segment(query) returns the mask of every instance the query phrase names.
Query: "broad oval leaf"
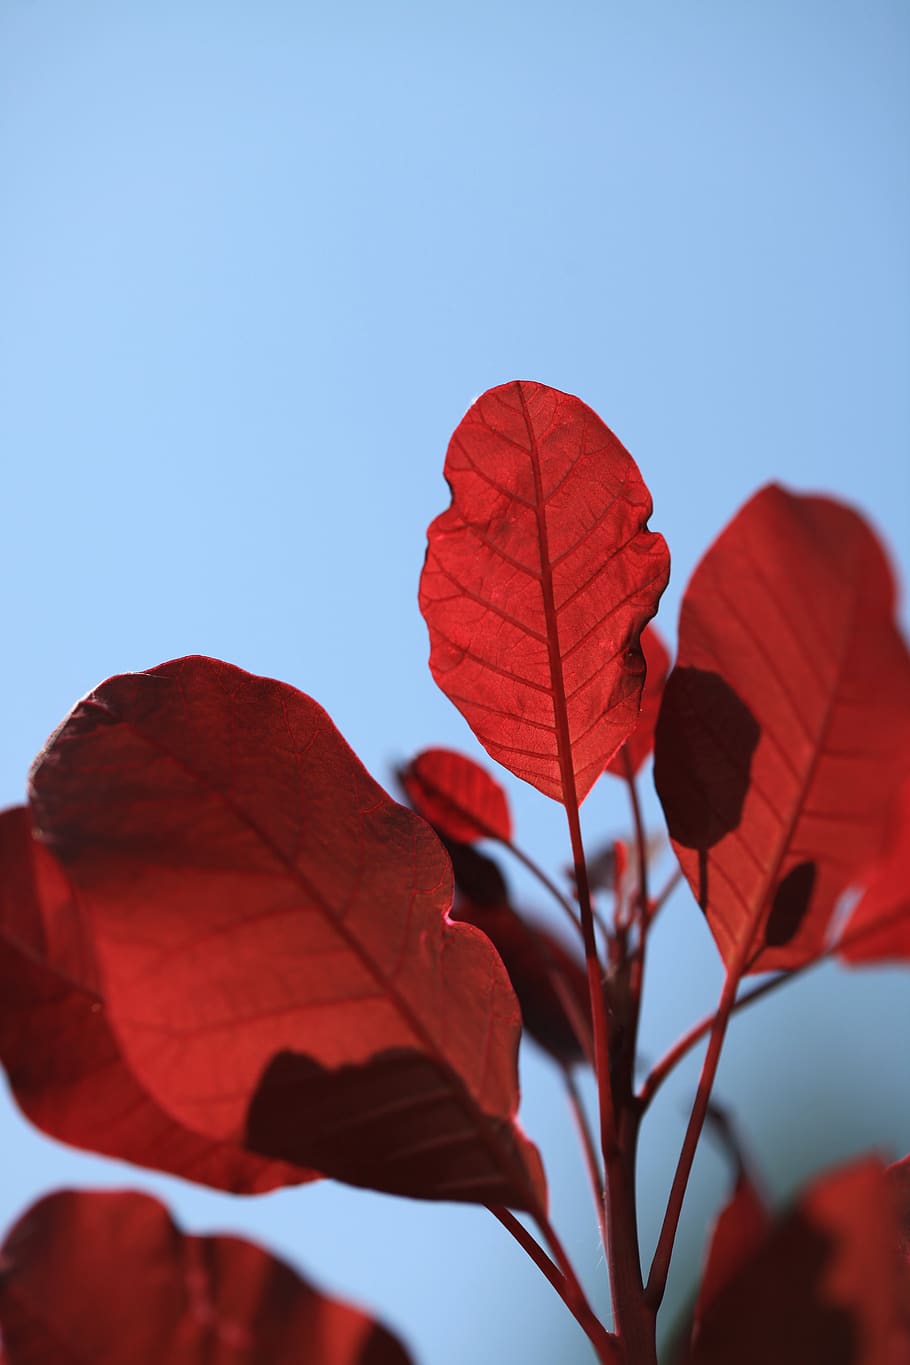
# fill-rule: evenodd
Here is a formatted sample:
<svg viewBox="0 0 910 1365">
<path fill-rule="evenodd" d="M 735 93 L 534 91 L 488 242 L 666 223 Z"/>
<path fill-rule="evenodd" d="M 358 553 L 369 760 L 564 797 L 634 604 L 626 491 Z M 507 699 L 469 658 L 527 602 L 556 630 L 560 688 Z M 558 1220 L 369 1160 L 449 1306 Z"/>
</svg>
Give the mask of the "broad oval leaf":
<svg viewBox="0 0 910 1365">
<path fill-rule="evenodd" d="M 252 1243 L 230 1236 L 191 1236 L 180 1233 L 163 1205 L 147 1195 L 128 1192 L 56 1192 L 39 1201 L 11 1229 L 0 1253 L 0 1326 L 7 1365 L 147 1365 L 301 1365 L 407 1365 L 409 1355 L 393 1335 L 361 1310 L 320 1293 L 287 1265 Z"/>
<path fill-rule="evenodd" d="M 645 663 L 646 671 L 638 719 L 634 730 L 607 766 L 607 772 L 622 778 L 637 773 L 653 749 L 654 733 L 670 662 L 669 652 L 656 628 L 650 624 L 641 633 L 641 648 Z"/>
<path fill-rule="evenodd" d="M 854 510 L 825 498 L 799 496 L 773 485 L 754 495 L 706 553 L 687 588 L 681 612 L 678 662 L 667 683 L 656 731 L 654 777 L 677 855 L 729 969 L 761 971 L 792 968 L 813 959 L 822 948 L 837 899 L 879 851 L 886 812 L 910 754 L 910 656 L 894 622 L 894 587 L 886 557 L 872 531 Z"/>
<path fill-rule="evenodd" d="M 884 1171 L 877 1161 L 863 1160 L 829 1173 L 804 1192 L 793 1211 L 776 1222 L 705 1305 L 686 1365 L 827 1365 L 896 1365 L 904 1357 L 894 1353 L 903 1339 L 901 1293 L 894 1212 Z"/>
<path fill-rule="evenodd" d="M 163 1110 L 133 1074 L 112 1031 L 89 937 L 66 877 L 47 850 L 32 837 L 28 810 L 20 807 L 0 813 L 0 1058 L 18 1106 L 31 1122 L 57 1140 L 235 1193 L 255 1194 L 314 1178 L 315 1173 L 254 1155 L 235 1143 L 213 1140 L 194 1132 Z"/>
<path fill-rule="evenodd" d="M 451 438 L 443 471 L 452 491 L 452 505 L 431 524 L 419 598 L 431 641 L 430 667 L 439 686 L 456 705 L 491 756 L 549 796 L 571 807 L 580 803 L 637 723 L 645 668 L 639 643 L 642 629 L 655 612 L 670 571 L 664 538 L 646 529 L 653 502 L 633 459 L 599 417 L 579 399 L 538 383 L 520 381 L 490 389 L 472 405 Z"/>
<path fill-rule="evenodd" d="M 452 874 L 444 851 L 425 821 L 391 800 L 367 773 L 319 705 L 296 688 L 197 656 L 111 679 L 77 705 L 32 770 L 31 803 L 37 836 L 63 864 L 92 926 L 112 1027 L 131 1069 L 163 1108 L 196 1132 L 349 1181 L 400 1194 L 541 1208 L 546 1192 L 539 1157 L 516 1126 L 519 1011 L 503 966 L 481 933 L 448 921 Z"/>
<path fill-rule="evenodd" d="M 839 949 L 841 959 L 854 964 L 871 962 L 910 961 L 910 778 L 904 782 L 894 807 L 886 848 L 866 879 L 866 888 L 842 932 Z"/>
<path fill-rule="evenodd" d="M 471 844 L 479 839 L 490 838 L 509 843 L 512 833 L 512 822 L 505 790 L 482 766 L 466 756 L 446 748 L 431 748 L 420 752 L 400 773 L 402 784 L 414 808 L 444 837 L 465 844 Z"/>
</svg>

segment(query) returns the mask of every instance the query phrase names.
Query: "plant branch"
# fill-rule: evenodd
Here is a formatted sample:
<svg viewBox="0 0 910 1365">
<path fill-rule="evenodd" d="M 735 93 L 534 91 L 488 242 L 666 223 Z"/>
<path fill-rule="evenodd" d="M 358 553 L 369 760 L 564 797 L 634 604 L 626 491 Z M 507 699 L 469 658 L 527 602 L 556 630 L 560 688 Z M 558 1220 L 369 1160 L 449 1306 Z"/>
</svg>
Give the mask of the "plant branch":
<svg viewBox="0 0 910 1365">
<path fill-rule="evenodd" d="M 770 978 L 757 985 L 735 1000 L 730 1014 L 737 1013 L 780 986 L 796 979 L 810 969 L 835 956 L 844 949 L 856 945 L 907 916 L 903 908 L 876 921 L 865 924 L 841 936 L 813 959 Z M 704 1036 L 709 1033 L 717 1017 L 715 1012 L 704 1017 L 676 1042 L 652 1069 L 642 1086 L 638 1099 L 641 1113 L 648 1108 L 661 1086 L 678 1064 Z"/>
<path fill-rule="evenodd" d="M 504 840 L 498 837 L 498 842 L 502 843 L 512 854 L 544 887 L 556 901 L 571 921 L 574 931 L 583 935 L 582 927 L 576 910 L 572 903 L 549 876 L 533 859 L 511 840 Z"/>
<path fill-rule="evenodd" d="M 682 868 L 677 865 L 661 890 L 650 904 L 648 912 L 648 923 L 652 922 L 683 878 Z"/>
<path fill-rule="evenodd" d="M 647 850 L 644 828 L 634 773 L 626 746 L 621 750 L 625 782 L 629 795 L 635 834 L 638 870 L 638 885 L 636 895 L 636 914 L 638 933 L 634 954 L 630 981 L 631 995 L 630 1041 L 629 1048 L 633 1060 L 636 1051 L 645 959 L 645 948 L 649 917 Z"/>
<path fill-rule="evenodd" d="M 574 1076 L 569 1066 L 563 1066 L 563 1076 L 569 1102 L 582 1147 L 589 1180 L 594 1198 L 601 1238 L 605 1254 L 608 1254 L 608 1238 L 605 1211 L 605 1187 L 599 1159 L 590 1126 Z"/>
<path fill-rule="evenodd" d="M 560 1240 L 544 1214 L 537 1214 L 536 1220 L 553 1253 L 553 1260 L 536 1239 L 506 1207 L 489 1205 L 490 1211 L 515 1239 L 543 1273 L 590 1340 L 602 1365 L 621 1365 L 616 1339 L 604 1327 L 593 1311 L 567 1256 Z"/>
<path fill-rule="evenodd" d="M 565 807 L 568 820 L 574 868 L 584 942 L 594 1041 L 595 1074 L 597 1083 L 601 1150 L 606 1164 L 617 1151 L 616 1129 L 610 1072 L 609 1035 L 600 962 L 598 958 L 590 893 L 577 804 L 569 801 Z"/>
<path fill-rule="evenodd" d="M 684 1138 L 646 1288 L 646 1299 L 656 1313 L 663 1298 L 677 1228 L 688 1181 L 708 1107 L 723 1043 L 741 973 L 739 964 L 735 963 L 726 976 L 717 1010 L 713 1018 L 707 1050 L 699 1080 L 698 1088 Z"/>
<path fill-rule="evenodd" d="M 566 803 L 582 926 L 585 932 L 586 961 L 594 1029 L 595 1061 L 600 1123 L 600 1134 L 606 1185 L 607 1258 L 616 1327 L 628 1360 L 640 1365 L 655 1363 L 653 1314 L 644 1302 L 635 1207 L 634 1151 L 638 1117 L 631 1110 L 631 1085 L 621 1112 L 622 1133 L 617 1122 L 604 991 L 596 948 L 590 893 L 577 804 Z"/>
</svg>

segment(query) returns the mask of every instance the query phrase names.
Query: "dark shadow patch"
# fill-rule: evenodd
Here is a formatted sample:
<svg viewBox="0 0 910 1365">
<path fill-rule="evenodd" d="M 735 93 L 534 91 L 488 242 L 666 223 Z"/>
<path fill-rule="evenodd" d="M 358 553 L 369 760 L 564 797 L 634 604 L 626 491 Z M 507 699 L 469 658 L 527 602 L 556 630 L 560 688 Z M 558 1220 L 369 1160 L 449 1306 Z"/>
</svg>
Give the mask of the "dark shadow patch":
<svg viewBox="0 0 910 1365">
<path fill-rule="evenodd" d="M 766 927 L 765 940 L 768 947 L 781 947 L 789 943 L 797 934 L 808 912 L 818 870 L 814 861 L 804 861 L 794 866 L 783 878 L 776 889 Z"/>
<path fill-rule="evenodd" d="M 402 1048 L 385 1050 L 363 1063 L 327 1068 L 307 1056 L 287 1050 L 277 1053 L 266 1066 L 249 1106 L 244 1145 L 261 1155 L 298 1163 L 348 1183 L 404 1196 L 500 1203 L 520 1208 L 515 1186 L 508 1184 L 504 1170 L 520 1168 L 510 1121 L 488 1120 L 487 1141 L 471 1132 L 472 1104 L 455 1074 L 416 1051 Z"/>
<path fill-rule="evenodd" d="M 739 826 L 750 781 L 751 764 L 762 730 L 748 707 L 718 673 L 679 665 L 671 672 L 665 688 L 655 732 L 654 779 L 672 840 L 699 853 L 699 903 L 704 909 L 708 902 L 708 850 Z"/>
<path fill-rule="evenodd" d="M 504 876 L 496 862 L 470 845 L 448 839 L 435 830 L 449 855 L 452 863 L 455 885 L 462 896 L 479 906 L 498 906 L 509 900 L 508 887 Z"/>
<path fill-rule="evenodd" d="M 760 1250 L 708 1305 L 693 1351 L 687 1359 L 690 1365 L 767 1365 L 775 1361 L 804 1365 L 851 1365 L 857 1358 L 862 1329 L 851 1309 L 824 1297 L 824 1286 L 832 1264 L 837 1261 L 838 1245 L 829 1233 L 796 1211 L 776 1227 Z"/>
</svg>

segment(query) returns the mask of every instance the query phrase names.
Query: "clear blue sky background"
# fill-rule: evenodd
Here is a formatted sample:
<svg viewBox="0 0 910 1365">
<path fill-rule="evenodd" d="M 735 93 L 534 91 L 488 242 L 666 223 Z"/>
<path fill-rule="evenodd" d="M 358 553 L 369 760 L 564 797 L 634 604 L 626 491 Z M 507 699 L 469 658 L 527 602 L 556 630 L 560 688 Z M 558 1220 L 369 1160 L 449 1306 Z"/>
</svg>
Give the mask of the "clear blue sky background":
<svg viewBox="0 0 910 1365">
<path fill-rule="evenodd" d="M 31 757 L 78 696 L 109 674 L 200 651 L 291 681 L 318 698 L 374 773 L 429 742 L 477 751 L 461 719 L 431 682 L 416 595 L 426 525 L 448 500 L 440 472 L 448 435 L 475 394 L 508 378 L 535 378 L 579 394 L 606 418 L 641 464 L 674 562 L 660 621 L 672 638 L 681 593 L 698 556 L 740 503 L 765 480 L 834 491 L 868 511 L 906 572 L 910 558 L 910 169 L 910 12 L 903 0 L 647 3 L 517 0 L 369 4 L 218 0 L 0 0 L 0 419 L 4 665 L 0 673 L 0 800 L 19 802 Z M 485 1211 L 408 1203 L 329 1185 L 244 1203 L 75 1154 L 34 1135 L 4 1103 L 0 1222 L 52 1185 L 126 1183 L 162 1192 L 188 1227 L 248 1231 L 301 1266 L 313 1279 L 382 1313 L 425 1363 L 586 1361 L 585 1345 L 547 1285 Z M 901 1155 L 909 1149 L 906 974 L 823 969 L 736 1024 L 720 1078 L 778 1195 L 823 1163 L 876 1144 Z M 716 956 L 691 900 L 679 894 L 658 934 L 642 1049 L 652 1058 L 712 1003 L 720 982 Z M 524 1122 L 545 1148 L 557 1220 L 601 1305 L 606 1278 L 569 1125 L 551 1069 L 531 1052 L 523 1058 Z M 657 1106 L 643 1145 L 644 1243 L 652 1245 L 695 1075 L 690 1066 Z M 724 1165 L 707 1154 L 696 1168 L 672 1288 L 676 1303 L 693 1286 L 707 1214 L 724 1189 Z M 566 860 L 559 808 L 529 790 L 514 793 L 521 836 L 554 871 Z M 626 827 L 621 790 L 595 791 L 584 809 L 590 842 Z M 518 892 L 536 906 L 540 895 L 516 874 Z"/>
</svg>

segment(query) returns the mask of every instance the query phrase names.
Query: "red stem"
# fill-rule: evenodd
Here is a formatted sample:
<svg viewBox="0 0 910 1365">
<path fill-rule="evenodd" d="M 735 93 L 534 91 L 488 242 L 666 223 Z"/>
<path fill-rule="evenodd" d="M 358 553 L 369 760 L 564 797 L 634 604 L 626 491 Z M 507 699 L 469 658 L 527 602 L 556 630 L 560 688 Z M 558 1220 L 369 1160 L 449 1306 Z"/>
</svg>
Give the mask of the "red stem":
<svg viewBox="0 0 910 1365">
<path fill-rule="evenodd" d="M 648 917 L 649 924 L 653 921 L 672 893 L 681 881 L 683 876 L 681 867 L 677 866 L 670 875 L 664 886 L 649 906 Z"/>
<path fill-rule="evenodd" d="M 594 1313 L 558 1237 L 545 1216 L 538 1216 L 537 1221 L 559 1264 L 554 1262 L 539 1243 L 514 1214 L 504 1207 L 490 1205 L 490 1210 L 497 1219 L 510 1233 L 543 1273 L 590 1340 L 602 1365 L 621 1365 L 616 1338 L 605 1329 Z"/>
<path fill-rule="evenodd" d="M 593 1027 L 595 1072 L 597 1082 L 601 1149 L 606 1163 L 616 1151 L 616 1130 L 610 1074 L 609 1035 L 604 996 L 601 965 L 597 953 L 590 894 L 577 803 L 567 801 L 565 807 L 568 820 L 574 867 L 584 941 L 587 974 Z"/>
<path fill-rule="evenodd" d="M 698 1088 L 683 1142 L 646 1288 L 646 1298 L 653 1311 L 657 1311 L 663 1298 L 674 1242 L 688 1181 L 708 1107 L 722 1047 L 741 972 L 741 963 L 735 962 L 726 977 L 717 1010 L 713 1018 L 708 1047 L 699 1080 Z"/>
<path fill-rule="evenodd" d="M 737 1013 L 757 1000 L 798 977 L 811 968 L 834 956 L 844 949 L 873 936 L 892 923 L 905 918 L 906 911 L 902 908 L 874 922 L 867 923 L 844 935 L 814 958 L 757 985 L 735 1001 L 730 1014 Z M 711 1029 L 717 1017 L 715 1012 L 704 1017 L 676 1042 L 653 1068 L 646 1079 L 638 1096 L 639 1111 L 644 1112 L 652 1102 L 657 1092 L 675 1067 Z"/>
<path fill-rule="evenodd" d="M 604 1252 L 608 1255 L 608 1237 L 605 1213 L 605 1194 L 604 1183 L 597 1151 L 580 1094 L 577 1087 L 574 1076 L 569 1066 L 563 1066 L 563 1074 L 568 1098 L 582 1147 L 589 1179 L 594 1199 Z"/>
<path fill-rule="evenodd" d="M 635 833 L 638 869 L 638 881 L 636 914 L 638 930 L 638 939 L 633 960 L 630 984 L 632 997 L 631 1020 L 631 1036 L 629 1047 L 633 1071 L 637 1042 L 645 959 L 646 938 L 649 921 L 647 850 L 643 823 L 635 778 L 627 749 L 624 745 L 621 753 L 623 758 L 624 776 L 630 800 Z"/>
<path fill-rule="evenodd" d="M 498 842 L 502 843 L 527 869 L 545 888 L 553 897 L 571 921 L 575 932 L 583 932 L 578 916 L 571 902 L 560 890 L 544 870 L 537 865 L 532 858 L 513 842 L 498 838 Z"/>
</svg>

